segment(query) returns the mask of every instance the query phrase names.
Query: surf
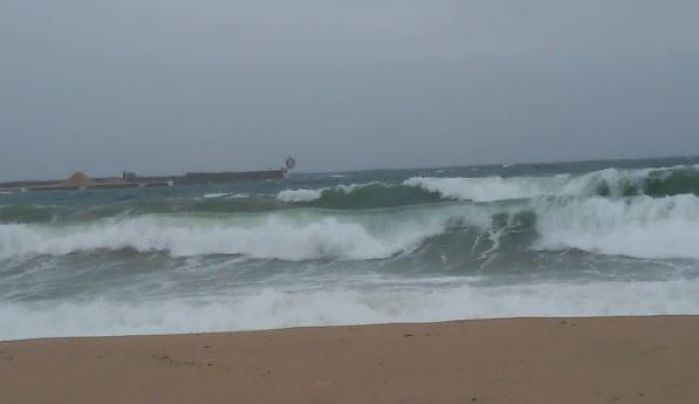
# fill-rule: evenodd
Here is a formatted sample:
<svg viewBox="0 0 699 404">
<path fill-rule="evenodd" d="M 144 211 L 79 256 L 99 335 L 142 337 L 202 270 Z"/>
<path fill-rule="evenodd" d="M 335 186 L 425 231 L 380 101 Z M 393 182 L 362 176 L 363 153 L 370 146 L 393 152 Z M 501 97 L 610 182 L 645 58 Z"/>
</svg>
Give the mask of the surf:
<svg viewBox="0 0 699 404">
<path fill-rule="evenodd" d="M 639 258 L 676 258 L 699 259 L 699 197 L 689 194 L 657 198 L 642 196 L 612 198 L 600 197 L 558 196 L 483 203 L 463 202 L 353 211 L 308 208 L 283 211 L 232 215 L 207 213 L 180 215 L 162 214 L 129 215 L 84 223 L 38 224 L 0 224 L 0 258 L 46 255 L 57 256 L 90 251 L 130 249 L 140 253 L 163 252 L 175 257 L 217 255 L 238 255 L 251 258 L 295 261 L 306 260 L 362 260 L 389 259 L 398 255 L 410 255 L 418 249 L 438 249 L 440 245 L 451 245 L 453 238 L 464 244 L 461 254 L 518 237 L 518 249 L 559 251 L 573 249 L 604 255 L 621 255 Z M 497 247 L 497 254 L 511 254 L 503 247 Z M 464 240 L 464 233 L 474 235 Z"/>
<path fill-rule="evenodd" d="M 215 331 L 340 324 L 540 315 L 692 314 L 698 311 L 699 246 L 699 166 L 663 160 L 650 164 L 621 162 L 438 168 L 319 174 L 295 174 L 281 181 L 136 190 L 108 190 L 53 194 L 25 193 L 0 195 L 0 319 L 16 326 L 0 330 L 0 339 L 66 335 L 100 335 Z"/>
</svg>

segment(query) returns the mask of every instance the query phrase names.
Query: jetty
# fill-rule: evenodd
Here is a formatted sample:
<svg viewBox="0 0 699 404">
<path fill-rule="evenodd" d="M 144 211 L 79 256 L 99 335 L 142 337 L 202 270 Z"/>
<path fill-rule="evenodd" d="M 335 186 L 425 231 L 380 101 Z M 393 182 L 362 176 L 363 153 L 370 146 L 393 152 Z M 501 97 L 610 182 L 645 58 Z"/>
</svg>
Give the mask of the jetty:
<svg viewBox="0 0 699 404">
<path fill-rule="evenodd" d="M 0 183 L 0 191 L 20 192 L 37 191 L 74 191 L 108 189 L 178 186 L 216 184 L 221 184 L 248 181 L 278 180 L 285 178 L 289 171 L 295 167 L 295 160 L 290 156 L 286 161 L 284 166 L 274 170 L 235 172 L 188 172 L 183 175 L 167 176 L 140 176 L 133 172 L 124 171 L 121 176 L 97 178 L 92 178 L 80 171 L 76 172 L 66 179 L 60 180 L 32 181 L 19 181 Z"/>
</svg>

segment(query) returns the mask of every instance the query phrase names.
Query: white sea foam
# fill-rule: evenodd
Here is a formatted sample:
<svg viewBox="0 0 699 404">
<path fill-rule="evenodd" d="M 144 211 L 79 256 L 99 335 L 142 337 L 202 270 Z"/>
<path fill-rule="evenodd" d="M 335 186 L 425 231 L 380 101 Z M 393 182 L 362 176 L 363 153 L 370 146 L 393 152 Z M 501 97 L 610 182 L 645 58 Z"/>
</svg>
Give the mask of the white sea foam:
<svg viewBox="0 0 699 404">
<path fill-rule="evenodd" d="M 584 174 L 580 176 L 571 177 L 570 181 L 563 186 L 560 193 L 570 195 L 595 195 L 600 186 L 605 186 L 610 196 L 623 196 L 626 185 L 639 187 L 639 191 L 643 189 L 643 182 L 649 175 L 652 171 L 656 171 L 669 174 L 670 168 L 657 170 L 649 169 L 622 170 L 610 168 Z"/>
<path fill-rule="evenodd" d="M 203 195 L 202 198 L 207 199 L 219 199 L 223 198 L 228 199 L 243 199 L 248 198 L 251 196 L 249 194 L 245 193 L 210 193 Z"/>
<path fill-rule="evenodd" d="M 562 195 L 595 196 L 601 188 L 605 189 L 610 196 L 623 196 L 628 187 L 635 187 L 640 193 L 644 193 L 644 182 L 652 174 L 657 178 L 661 179 L 670 175 L 673 170 L 699 170 L 699 166 L 678 166 L 673 167 L 626 170 L 611 168 L 592 172 L 581 175 L 562 174 L 550 176 L 511 177 L 505 178 L 496 176 L 492 177 L 414 177 L 404 181 L 403 185 L 421 188 L 429 192 L 437 192 L 445 198 L 468 200 L 480 202 Z"/>
<path fill-rule="evenodd" d="M 307 202 L 315 200 L 320 199 L 325 188 L 319 189 L 297 189 L 295 190 L 289 189 L 281 191 L 277 196 L 277 199 L 284 202 Z"/>
<path fill-rule="evenodd" d="M 12 326 L 0 327 L 0 340 L 63 336 L 153 334 L 248 330 L 291 327 L 398 322 L 420 322 L 465 319 L 529 316 L 597 316 L 622 315 L 699 314 L 699 280 L 669 280 L 648 282 L 542 283 L 484 287 L 475 287 L 463 282 L 451 286 L 407 287 L 386 289 L 369 287 L 355 288 L 316 289 L 270 288 L 250 289 L 234 294 L 201 298 L 175 298 L 158 301 L 129 301 L 102 299 L 88 302 L 0 303 L 0 323 Z"/>
<path fill-rule="evenodd" d="M 393 226 L 385 225 L 382 229 L 372 230 L 365 221 L 326 217 L 297 218 L 272 215 L 248 220 L 233 220 L 148 216 L 105 220 L 93 223 L 56 227 L 41 225 L 15 224 L 0 224 L 0 258 L 37 255 L 64 255 L 75 252 L 104 249 L 111 250 L 130 248 L 140 252 L 163 251 L 175 256 L 189 256 L 213 254 L 233 254 L 256 258 L 292 260 L 325 259 L 360 260 L 385 258 L 415 249 L 427 237 L 440 233 L 445 227 L 444 219 L 438 217 L 421 220 L 404 221 Z"/>
<path fill-rule="evenodd" d="M 478 202 L 487 202 L 500 200 L 528 198 L 549 195 L 557 195 L 568 181 L 568 176 L 557 176 L 555 177 L 515 177 L 511 178 L 493 177 L 482 177 L 466 178 L 462 177 L 448 178 L 415 177 L 404 181 L 403 185 L 421 188 L 429 192 L 435 192 L 441 194 L 444 198 L 471 200 Z"/>
<path fill-rule="evenodd" d="M 257 214 L 238 217 L 156 216 L 121 217 L 81 224 L 60 225 L 38 224 L 0 224 L 0 259 L 42 255 L 56 256 L 85 251 L 131 249 L 142 252 L 161 251 L 174 256 L 188 256 L 226 254 L 258 258 L 290 260 L 330 259 L 349 260 L 381 259 L 412 251 L 430 237 L 443 233 L 450 224 L 474 226 L 488 232 L 494 213 L 515 213 L 530 210 L 535 212 L 536 238 L 531 246 L 535 249 L 552 250 L 573 248 L 600 254 L 662 259 L 671 258 L 699 259 L 699 198 L 693 195 L 676 195 L 671 197 L 655 198 L 640 196 L 631 198 L 575 197 L 551 197 L 518 202 L 507 206 L 487 205 L 454 205 L 385 212 L 343 214 L 330 212 L 316 213 L 302 211 L 268 214 Z"/>
<path fill-rule="evenodd" d="M 390 187 L 392 186 L 383 182 L 377 181 L 373 181 L 371 182 L 363 183 L 355 184 L 357 183 L 349 184 L 340 184 L 335 187 L 336 190 L 348 194 L 360 189 L 375 186 Z"/>
<path fill-rule="evenodd" d="M 420 188 L 428 192 L 438 193 L 444 198 L 488 202 L 512 199 L 520 199 L 562 195 L 576 196 L 596 196 L 602 188 L 611 196 L 623 196 L 629 187 L 634 187 L 639 193 L 644 193 L 644 182 L 651 174 L 660 179 L 669 176 L 673 170 L 699 170 L 699 166 L 678 166 L 672 167 L 625 170 L 612 168 L 596 171 L 580 175 L 564 174 L 541 176 L 509 177 L 505 178 L 497 176 L 485 177 L 414 177 L 403 181 L 402 185 Z M 349 194 L 361 188 L 379 185 L 389 188 L 398 185 L 393 185 L 380 182 L 368 182 L 368 183 L 344 185 L 314 189 L 290 189 L 282 191 L 277 195 L 278 199 L 287 202 L 307 202 L 320 199 L 324 192 L 332 190 Z"/>
<path fill-rule="evenodd" d="M 231 195 L 230 193 L 210 193 L 203 195 L 203 198 L 208 199 L 212 199 L 225 197 Z"/>
<path fill-rule="evenodd" d="M 537 227 L 540 236 L 536 244 L 536 248 L 547 249 L 574 248 L 603 254 L 620 255 L 642 258 L 699 258 L 699 198 L 693 195 L 677 195 L 672 197 L 654 198 L 644 196 L 627 199 L 613 199 L 598 197 L 582 199 L 553 199 L 540 201 L 536 203 Z"/>
</svg>

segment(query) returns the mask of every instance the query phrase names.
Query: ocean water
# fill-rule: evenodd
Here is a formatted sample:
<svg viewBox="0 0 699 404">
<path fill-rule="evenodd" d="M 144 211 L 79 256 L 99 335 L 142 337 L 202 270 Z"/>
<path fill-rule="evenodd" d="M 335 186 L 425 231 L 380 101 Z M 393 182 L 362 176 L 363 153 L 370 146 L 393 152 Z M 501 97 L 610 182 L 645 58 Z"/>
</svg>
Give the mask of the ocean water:
<svg viewBox="0 0 699 404">
<path fill-rule="evenodd" d="M 699 158 L 485 166 L 294 175 L 279 181 L 152 189 L 41 193 L 6 193 L 0 195 L 0 336 L 1 340 L 56 336 L 114 335 L 244 330 L 306 326 L 528 316 L 582 316 L 674 314 L 699 314 Z"/>
</svg>

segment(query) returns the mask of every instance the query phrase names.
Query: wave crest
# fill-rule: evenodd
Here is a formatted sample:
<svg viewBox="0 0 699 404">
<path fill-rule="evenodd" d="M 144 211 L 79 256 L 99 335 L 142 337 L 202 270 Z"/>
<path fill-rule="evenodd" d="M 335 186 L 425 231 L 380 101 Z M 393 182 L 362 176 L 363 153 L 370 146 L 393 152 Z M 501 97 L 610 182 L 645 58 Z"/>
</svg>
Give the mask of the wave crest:
<svg viewBox="0 0 699 404">
<path fill-rule="evenodd" d="M 0 259 L 31 255 L 59 255 L 103 249 L 112 250 L 131 249 L 141 252 L 166 252 L 174 256 L 189 256 L 219 254 L 241 255 L 252 258 L 278 259 L 291 261 L 321 259 L 360 260 L 383 259 L 415 249 L 425 238 L 442 231 L 442 225 L 436 222 L 421 225 L 407 224 L 386 232 L 371 231 L 368 226 L 358 221 L 343 221 L 334 217 L 315 218 L 307 221 L 270 217 L 252 222 L 222 221 L 213 219 L 143 216 L 139 217 L 101 221 L 88 224 L 57 227 L 20 224 L 10 224 L 0 225 Z"/>
<path fill-rule="evenodd" d="M 699 195 L 699 166 L 680 166 L 676 167 L 653 169 L 621 170 L 612 168 L 575 176 L 569 174 L 535 177 L 455 177 L 451 178 L 437 177 L 414 177 L 404 181 L 403 185 L 421 188 L 426 191 L 440 194 L 443 198 L 484 202 L 491 202 L 500 200 L 533 198 L 547 196 L 603 196 L 616 197 L 645 195 L 658 197 L 685 194 Z"/>
<path fill-rule="evenodd" d="M 692 195 L 678 195 L 673 197 L 655 198 L 645 196 L 626 199 L 589 198 L 562 201 L 554 199 L 540 202 L 537 206 L 537 228 L 539 235 L 536 248 L 557 250 L 565 248 L 573 248 L 605 255 L 622 255 L 639 258 L 657 259 L 668 258 L 699 259 L 699 198 Z"/>
<path fill-rule="evenodd" d="M 62 224 L 0 224 L 0 259 L 39 255 L 59 256 L 79 252 L 130 249 L 140 252 L 164 252 L 173 256 L 191 256 L 225 254 L 254 258 L 296 261 L 305 260 L 361 260 L 382 259 L 412 253 L 421 245 L 434 256 L 448 255 L 465 264 L 477 257 L 496 254 L 502 257 L 516 257 L 518 252 L 531 249 L 552 251 L 575 249 L 596 254 L 619 255 L 648 259 L 699 259 L 699 200 L 697 196 L 685 194 L 658 198 L 643 196 L 620 198 L 560 196 L 520 200 L 508 203 L 427 205 L 419 207 L 359 212 L 347 212 L 309 209 L 239 215 L 201 215 L 195 216 L 152 215 L 128 216 L 84 223 Z"/>
</svg>

